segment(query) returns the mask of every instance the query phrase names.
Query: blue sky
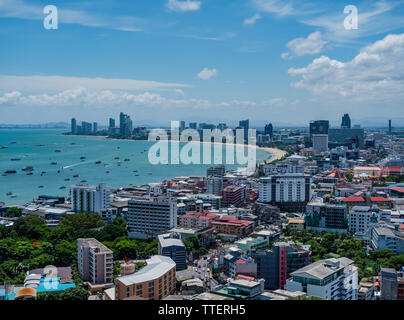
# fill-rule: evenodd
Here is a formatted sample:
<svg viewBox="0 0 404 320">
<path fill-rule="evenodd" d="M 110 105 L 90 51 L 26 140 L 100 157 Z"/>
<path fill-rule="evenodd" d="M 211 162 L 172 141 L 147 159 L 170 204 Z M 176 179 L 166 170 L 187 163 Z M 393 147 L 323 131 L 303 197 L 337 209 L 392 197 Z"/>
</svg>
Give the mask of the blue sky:
<svg viewBox="0 0 404 320">
<path fill-rule="evenodd" d="M 404 1 L 374 1 L 212 0 L 190 1 L 183 0 L 123 1 L 112 0 L 68 1 L 0 0 L 0 123 L 41 123 L 51 121 L 68 121 L 73 116 L 81 120 L 107 122 L 108 117 L 117 117 L 120 110 L 129 113 L 137 124 L 169 125 L 170 120 L 225 122 L 232 124 L 245 117 L 258 125 L 271 121 L 277 124 L 303 125 L 312 119 L 323 118 L 338 122 L 343 113 L 349 112 L 355 123 L 378 121 L 383 118 L 402 118 L 404 87 Z M 43 8 L 50 3 L 58 8 L 58 30 L 46 30 L 43 26 Z M 357 30 L 345 30 L 344 21 L 347 16 L 343 8 L 348 5 L 356 6 L 359 14 Z"/>
</svg>

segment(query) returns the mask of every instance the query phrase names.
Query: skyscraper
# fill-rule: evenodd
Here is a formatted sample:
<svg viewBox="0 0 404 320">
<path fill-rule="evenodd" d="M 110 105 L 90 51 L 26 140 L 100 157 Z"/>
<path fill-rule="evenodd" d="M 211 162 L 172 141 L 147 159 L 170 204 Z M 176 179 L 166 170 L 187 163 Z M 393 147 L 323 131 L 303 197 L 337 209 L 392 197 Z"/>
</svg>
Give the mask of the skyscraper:
<svg viewBox="0 0 404 320">
<path fill-rule="evenodd" d="M 392 120 L 389 120 L 389 134 L 393 133 L 392 132 Z"/>
<path fill-rule="evenodd" d="M 193 122 L 189 124 L 189 127 L 192 129 L 196 130 L 197 129 L 197 125 L 199 125 L 195 122 Z"/>
<path fill-rule="evenodd" d="M 342 118 L 341 128 L 343 128 L 350 129 L 351 127 L 351 120 L 349 114 L 344 114 L 344 116 Z"/>
<path fill-rule="evenodd" d="M 76 134 L 77 132 L 77 122 L 75 118 L 74 117 L 71 121 L 71 132 L 72 134 Z"/>
<path fill-rule="evenodd" d="M 127 115 L 122 112 L 120 114 L 120 135 L 123 136 L 128 136 L 132 134 L 133 127 L 132 120 L 131 120 L 129 115 Z"/>
<path fill-rule="evenodd" d="M 244 129 L 244 140 L 247 141 L 248 141 L 248 136 L 249 124 L 249 120 L 247 119 L 248 120 L 243 120 L 239 121 L 239 127 L 242 129 Z"/>
<path fill-rule="evenodd" d="M 111 118 L 109 120 L 109 129 L 116 127 L 115 126 L 115 119 Z"/>
<path fill-rule="evenodd" d="M 272 123 L 268 123 L 270 124 L 265 125 L 264 134 L 266 135 L 270 135 L 272 139 L 273 135 L 273 127 Z"/>
<path fill-rule="evenodd" d="M 98 124 L 99 123 L 95 122 L 93 124 L 93 133 L 97 133 L 98 129 Z"/>
<path fill-rule="evenodd" d="M 319 120 L 315 121 L 311 121 L 310 124 L 309 129 L 310 127 L 310 138 L 311 138 L 313 134 L 328 134 L 329 128 L 329 121 L 327 120 Z"/>
</svg>

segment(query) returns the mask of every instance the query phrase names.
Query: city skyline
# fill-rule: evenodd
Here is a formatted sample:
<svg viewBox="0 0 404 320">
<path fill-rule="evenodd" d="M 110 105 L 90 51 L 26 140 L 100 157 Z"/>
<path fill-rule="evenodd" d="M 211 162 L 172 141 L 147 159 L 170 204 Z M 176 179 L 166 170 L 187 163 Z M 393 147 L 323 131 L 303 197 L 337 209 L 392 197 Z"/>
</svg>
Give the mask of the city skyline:
<svg viewBox="0 0 404 320">
<path fill-rule="evenodd" d="M 273 123 L 299 125 L 312 120 L 314 114 L 320 118 L 339 118 L 340 113 L 350 113 L 353 120 L 371 118 L 367 122 L 378 123 L 378 117 L 399 118 L 404 89 L 401 79 L 404 38 L 403 3 L 390 1 L 359 1 L 355 3 L 359 13 L 359 30 L 344 30 L 344 5 L 330 2 L 311 2 L 260 0 L 238 0 L 231 3 L 216 3 L 210 0 L 188 2 L 190 6 L 179 1 L 160 0 L 147 5 L 141 2 L 117 5 L 107 1 L 101 2 L 89 1 L 84 5 L 77 2 L 58 1 L 59 23 L 57 30 L 46 30 L 43 26 L 43 7 L 40 1 L 1 1 L 0 8 L 1 39 L 5 49 L 0 54 L 0 105 L 4 122 L 21 124 L 59 121 L 75 116 L 85 119 L 91 115 L 97 123 L 120 110 L 149 125 L 161 125 L 168 114 L 175 119 L 207 121 L 206 115 L 213 112 L 218 122 L 248 118 L 252 122 L 261 120 L 263 113 Z M 21 55 L 21 51 L 31 53 L 28 60 Z M 199 27 L 209 22 L 209 28 Z M 219 13 L 226 12 L 226 18 Z"/>
</svg>

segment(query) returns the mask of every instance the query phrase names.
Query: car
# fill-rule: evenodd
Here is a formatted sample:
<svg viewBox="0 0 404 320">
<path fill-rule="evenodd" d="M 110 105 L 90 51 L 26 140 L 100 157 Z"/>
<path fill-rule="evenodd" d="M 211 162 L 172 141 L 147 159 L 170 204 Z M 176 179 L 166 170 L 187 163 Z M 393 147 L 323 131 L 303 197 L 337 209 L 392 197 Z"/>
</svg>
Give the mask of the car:
<svg viewBox="0 0 404 320">
<path fill-rule="evenodd" d="M 198 268 L 201 268 L 201 265 L 198 265 Z"/>
</svg>

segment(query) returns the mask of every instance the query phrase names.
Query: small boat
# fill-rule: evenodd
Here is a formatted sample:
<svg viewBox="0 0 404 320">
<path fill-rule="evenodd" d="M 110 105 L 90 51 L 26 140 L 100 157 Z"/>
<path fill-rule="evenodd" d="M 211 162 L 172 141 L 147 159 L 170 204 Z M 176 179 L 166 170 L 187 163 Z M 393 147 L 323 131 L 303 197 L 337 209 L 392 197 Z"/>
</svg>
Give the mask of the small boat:
<svg viewBox="0 0 404 320">
<path fill-rule="evenodd" d="M 126 162 L 130 161 L 131 160 L 127 158 L 123 160 L 125 161 Z"/>
<path fill-rule="evenodd" d="M 6 194 L 7 196 L 11 196 L 12 194 L 12 192 L 7 192 Z"/>
<path fill-rule="evenodd" d="M 120 157 L 116 157 L 113 159 L 117 160 L 121 158 Z"/>
<path fill-rule="evenodd" d="M 42 186 L 37 187 L 40 188 L 44 188 L 44 186 L 40 185 Z"/>
<path fill-rule="evenodd" d="M 66 178 L 66 179 L 63 180 L 65 181 L 70 181 L 70 178 Z"/>
<path fill-rule="evenodd" d="M 16 144 L 16 142 L 11 142 L 11 144 Z"/>
<path fill-rule="evenodd" d="M 117 165 L 120 166 L 121 166 L 121 161 L 118 161 Z"/>
<path fill-rule="evenodd" d="M 27 166 L 23 168 L 22 171 L 33 171 L 34 170 L 33 166 Z"/>
<path fill-rule="evenodd" d="M 101 164 L 101 162 L 102 161 L 98 160 L 94 163 L 99 164 Z"/>
<path fill-rule="evenodd" d="M 46 145 L 40 144 L 36 146 L 42 147 Z"/>
<path fill-rule="evenodd" d="M 71 145 L 76 145 L 76 143 L 74 142 L 72 142 Z"/>
<path fill-rule="evenodd" d="M 12 158 L 11 161 L 19 161 L 22 159 L 18 158 Z"/>
<path fill-rule="evenodd" d="M 107 174 L 111 173 L 109 172 L 111 171 L 106 171 Z"/>
<path fill-rule="evenodd" d="M 47 171 L 42 171 L 41 174 L 45 174 L 46 172 Z"/>
<path fill-rule="evenodd" d="M 5 146 L 2 146 L 1 149 L 7 149 L 9 147 Z"/>
<path fill-rule="evenodd" d="M 17 196 L 16 195 L 12 195 L 11 198 L 16 198 Z"/>
<path fill-rule="evenodd" d="M 6 174 L 16 174 L 17 173 L 16 170 L 7 170 L 3 173 Z"/>
<path fill-rule="evenodd" d="M 139 176 L 139 174 L 135 174 L 135 176 Z"/>
<path fill-rule="evenodd" d="M 62 151 L 60 150 L 55 150 L 56 153 L 60 153 Z"/>
<path fill-rule="evenodd" d="M 79 176 L 80 175 L 76 174 L 72 177 L 76 178 L 79 177 Z"/>
<path fill-rule="evenodd" d="M 84 180 L 80 181 L 80 183 L 86 183 L 87 181 L 88 180 Z"/>
<path fill-rule="evenodd" d="M 58 189 L 66 189 L 66 187 L 64 186 L 62 186 Z"/>
<path fill-rule="evenodd" d="M 57 165 L 57 162 L 51 162 L 51 165 Z"/>
<path fill-rule="evenodd" d="M 27 174 L 26 172 L 26 175 L 30 175 L 30 176 L 34 174 L 32 172 L 28 172 Z"/>
<path fill-rule="evenodd" d="M 82 156 L 79 158 L 82 160 L 87 158 L 83 156 Z"/>
</svg>

